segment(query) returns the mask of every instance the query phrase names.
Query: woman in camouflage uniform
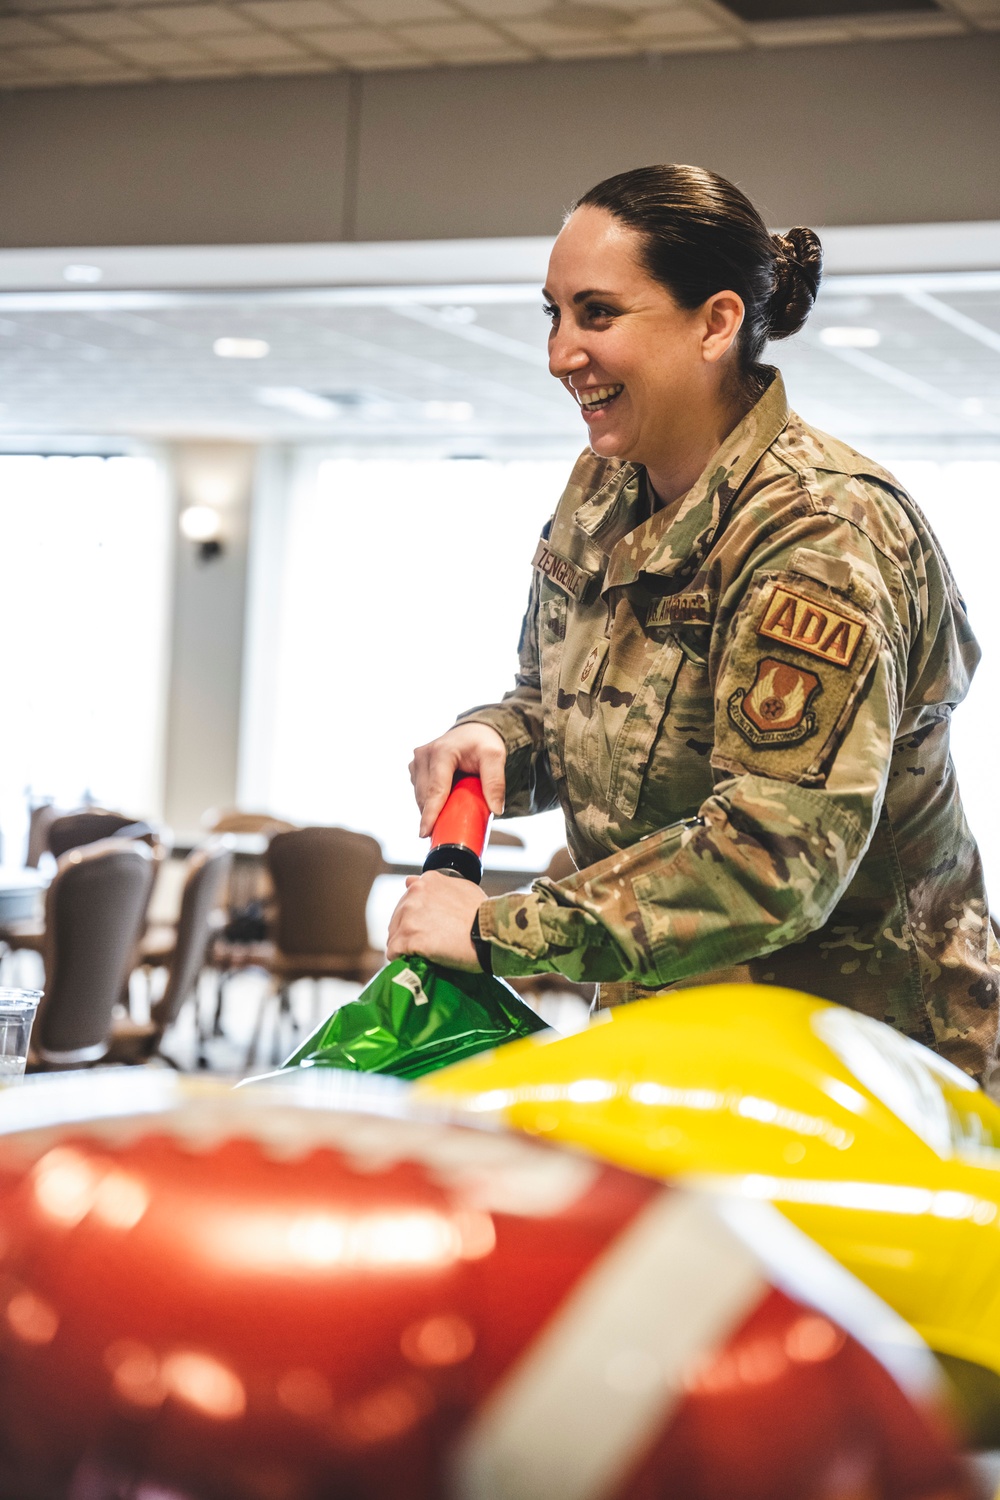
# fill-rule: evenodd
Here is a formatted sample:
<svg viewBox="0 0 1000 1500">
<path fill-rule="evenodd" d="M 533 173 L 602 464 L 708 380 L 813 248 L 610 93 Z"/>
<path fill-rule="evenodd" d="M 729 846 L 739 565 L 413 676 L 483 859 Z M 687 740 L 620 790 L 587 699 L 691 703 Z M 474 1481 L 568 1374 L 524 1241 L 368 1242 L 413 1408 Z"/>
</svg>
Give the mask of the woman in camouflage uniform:
<svg viewBox="0 0 1000 1500">
<path fill-rule="evenodd" d="M 735 186 L 702 169 L 663 165 L 620 174 L 587 193 L 567 220 L 553 250 L 547 286 L 550 368 L 580 406 L 590 441 L 538 546 L 515 689 L 416 752 L 411 772 L 428 833 L 456 769 L 479 772 L 494 809 L 514 816 L 561 805 L 578 875 L 496 899 L 435 873 L 411 882 L 392 922 L 389 949 L 512 976 L 551 971 L 600 984 L 600 1004 L 620 1003 L 673 983 L 737 977 L 796 987 L 859 1009 L 934 1047 L 976 1078 L 989 1072 L 997 1041 L 999 971 L 978 850 L 965 821 L 949 750 L 950 713 L 966 693 L 979 653 L 947 562 L 921 513 L 889 472 L 789 412 L 780 375 L 759 362 L 766 341 L 796 332 L 809 312 L 821 277 L 821 244 L 807 228 L 773 236 Z"/>
</svg>

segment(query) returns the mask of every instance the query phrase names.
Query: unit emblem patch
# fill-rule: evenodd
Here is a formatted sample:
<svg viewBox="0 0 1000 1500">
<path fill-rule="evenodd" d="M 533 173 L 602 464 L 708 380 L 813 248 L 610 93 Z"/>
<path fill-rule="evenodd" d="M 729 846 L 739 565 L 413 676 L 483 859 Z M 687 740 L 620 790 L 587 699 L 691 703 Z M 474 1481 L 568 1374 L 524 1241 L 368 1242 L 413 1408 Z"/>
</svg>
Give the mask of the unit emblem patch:
<svg viewBox="0 0 1000 1500">
<path fill-rule="evenodd" d="M 822 691 L 820 680 L 814 673 L 771 658 L 763 658 L 758 661 L 755 678 L 749 689 L 738 689 L 728 700 L 729 717 L 744 738 L 755 747 L 779 748 L 798 744 L 817 732 L 816 716 L 809 706 L 817 693 Z"/>
<path fill-rule="evenodd" d="M 765 605 L 756 634 L 806 652 L 842 667 L 850 664 L 865 633 L 865 625 L 827 605 L 822 605 L 780 585 L 775 585 Z"/>
</svg>

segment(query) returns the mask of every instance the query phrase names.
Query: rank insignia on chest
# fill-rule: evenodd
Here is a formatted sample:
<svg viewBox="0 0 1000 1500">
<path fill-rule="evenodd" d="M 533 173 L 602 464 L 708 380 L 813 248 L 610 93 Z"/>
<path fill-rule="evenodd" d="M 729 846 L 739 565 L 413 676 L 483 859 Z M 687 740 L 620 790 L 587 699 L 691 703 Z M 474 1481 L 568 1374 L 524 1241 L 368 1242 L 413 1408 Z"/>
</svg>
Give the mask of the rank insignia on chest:
<svg viewBox="0 0 1000 1500">
<path fill-rule="evenodd" d="M 865 633 L 865 625 L 825 604 L 821 604 L 783 586 L 774 585 L 766 602 L 757 631 L 758 635 L 805 652 L 841 667 L 846 667 L 850 664 Z"/>
<path fill-rule="evenodd" d="M 753 746 L 777 748 L 799 744 L 817 731 L 816 718 L 810 707 L 812 700 L 822 689 L 820 680 L 814 673 L 772 658 L 763 658 L 758 661 L 754 681 L 748 689 L 738 689 L 728 700 L 729 717 L 742 736 Z"/>
</svg>

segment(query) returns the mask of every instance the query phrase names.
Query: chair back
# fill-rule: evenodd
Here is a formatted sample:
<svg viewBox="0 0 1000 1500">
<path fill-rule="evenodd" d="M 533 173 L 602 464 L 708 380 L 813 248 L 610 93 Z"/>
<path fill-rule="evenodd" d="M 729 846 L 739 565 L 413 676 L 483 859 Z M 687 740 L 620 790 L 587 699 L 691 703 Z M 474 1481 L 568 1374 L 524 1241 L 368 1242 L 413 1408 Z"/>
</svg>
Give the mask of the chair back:
<svg viewBox="0 0 1000 1500">
<path fill-rule="evenodd" d="M 44 1061 L 68 1066 L 98 1060 L 108 1049 L 114 1004 L 121 999 L 127 985 L 153 883 L 155 868 L 154 855 L 147 845 L 108 838 L 71 851 L 62 857 L 46 897 L 45 953 L 45 990 L 32 1034 L 32 1047 Z"/>
<path fill-rule="evenodd" d="M 568 848 L 563 847 L 556 850 L 553 854 L 548 865 L 543 873 L 545 877 L 558 882 L 569 878 L 578 872 Z"/>
<path fill-rule="evenodd" d="M 27 848 L 24 865 L 29 868 L 37 868 L 41 858 L 48 848 L 48 834 L 50 826 L 60 815 L 59 810 L 50 802 L 44 802 L 30 808 Z"/>
<path fill-rule="evenodd" d="M 81 847 L 115 835 L 120 830 L 137 826 L 134 819 L 126 815 L 98 808 L 88 808 L 56 817 L 49 825 L 47 847 L 57 860 L 72 849 Z M 142 825 L 147 833 L 151 832 L 146 825 Z"/>
<path fill-rule="evenodd" d="M 228 809 L 221 812 L 211 808 L 202 819 L 203 826 L 212 834 L 261 834 L 269 837 L 279 833 L 293 830 L 296 825 L 267 813 L 248 812 L 235 809 Z"/>
<path fill-rule="evenodd" d="M 336 827 L 306 827 L 276 835 L 270 842 L 266 858 L 276 898 L 275 943 L 281 954 L 300 956 L 334 955 L 352 957 L 363 955 L 370 947 L 365 910 L 374 880 L 384 869 L 381 847 L 373 837 Z"/>
<path fill-rule="evenodd" d="M 226 888 L 232 862 L 232 853 L 223 846 L 216 843 L 194 850 L 186 862 L 185 878 L 173 957 L 170 964 L 166 989 L 153 1008 L 153 1020 L 162 1032 L 174 1021 L 195 985 L 204 964 L 207 948 L 213 932 L 213 915 L 223 907 Z"/>
</svg>

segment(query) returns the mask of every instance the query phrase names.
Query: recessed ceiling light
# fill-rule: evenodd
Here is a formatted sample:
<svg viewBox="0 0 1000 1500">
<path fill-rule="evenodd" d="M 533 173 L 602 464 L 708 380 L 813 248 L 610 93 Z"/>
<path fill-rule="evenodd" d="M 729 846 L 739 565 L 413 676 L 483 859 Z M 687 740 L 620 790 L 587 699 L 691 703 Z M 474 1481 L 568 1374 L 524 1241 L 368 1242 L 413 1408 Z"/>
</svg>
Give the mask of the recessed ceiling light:
<svg viewBox="0 0 1000 1500">
<path fill-rule="evenodd" d="M 257 390 L 256 395 L 259 402 L 266 406 L 290 411 L 298 415 L 321 420 L 337 419 L 343 415 L 341 405 L 324 396 L 298 387 L 264 387 Z"/>
<path fill-rule="evenodd" d="M 103 277 L 103 270 L 96 265 L 79 263 L 74 263 L 64 266 L 62 274 L 64 280 L 71 283 L 80 284 L 92 284 L 100 282 Z"/>
<path fill-rule="evenodd" d="M 881 341 L 881 335 L 877 329 L 869 327 L 844 325 L 846 326 L 828 326 L 821 329 L 819 335 L 821 343 L 832 348 L 849 348 L 860 349 L 877 347 Z"/>
<path fill-rule="evenodd" d="M 270 351 L 270 345 L 264 339 L 239 337 L 222 337 L 214 340 L 213 351 L 218 357 L 237 359 L 258 359 L 266 357 Z"/>
<path fill-rule="evenodd" d="M 439 316 L 443 322 L 460 325 L 467 325 L 477 321 L 477 312 L 474 306 L 462 305 L 443 305 L 439 311 Z"/>
</svg>

